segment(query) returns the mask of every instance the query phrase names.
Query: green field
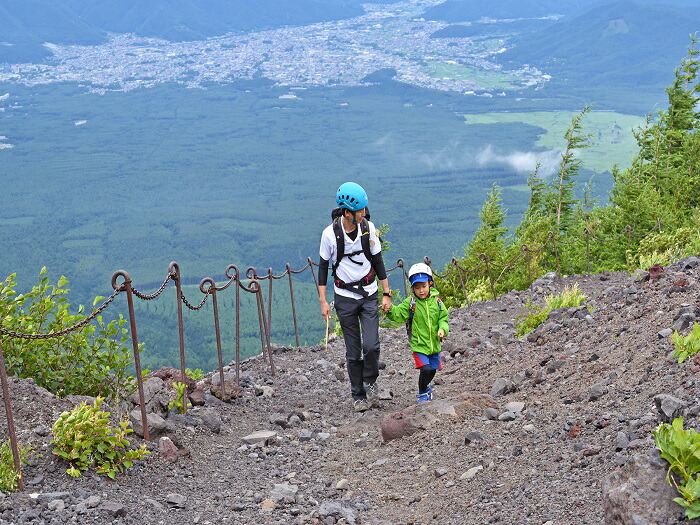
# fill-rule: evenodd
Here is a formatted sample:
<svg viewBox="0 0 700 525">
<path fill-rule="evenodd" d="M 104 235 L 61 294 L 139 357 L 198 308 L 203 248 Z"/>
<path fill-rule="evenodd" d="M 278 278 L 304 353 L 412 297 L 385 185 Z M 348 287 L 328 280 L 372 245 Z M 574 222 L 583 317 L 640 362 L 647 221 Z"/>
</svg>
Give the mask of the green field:
<svg viewBox="0 0 700 525">
<path fill-rule="evenodd" d="M 426 69 L 429 75 L 436 78 L 449 79 L 464 80 L 472 82 L 481 89 L 490 90 L 500 89 L 505 90 L 514 89 L 514 81 L 516 77 L 498 71 L 479 68 L 456 63 L 438 62 L 428 62 Z"/>
<path fill-rule="evenodd" d="M 623 168 L 629 165 L 631 159 L 637 151 L 637 144 L 632 131 L 645 123 L 645 119 L 637 116 L 607 111 L 592 111 L 587 114 L 582 121 L 583 132 L 591 135 L 588 141 L 588 147 L 580 152 L 585 167 L 597 172 L 609 170 L 616 164 Z M 577 112 L 567 111 L 553 111 L 549 112 L 538 111 L 525 113 L 519 112 L 494 112 L 486 114 L 473 114 L 463 115 L 467 126 L 477 124 L 528 124 L 542 129 L 535 144 L 542 149 L 561 149 L 564 143 L 563 136 Z"/>
</svg>

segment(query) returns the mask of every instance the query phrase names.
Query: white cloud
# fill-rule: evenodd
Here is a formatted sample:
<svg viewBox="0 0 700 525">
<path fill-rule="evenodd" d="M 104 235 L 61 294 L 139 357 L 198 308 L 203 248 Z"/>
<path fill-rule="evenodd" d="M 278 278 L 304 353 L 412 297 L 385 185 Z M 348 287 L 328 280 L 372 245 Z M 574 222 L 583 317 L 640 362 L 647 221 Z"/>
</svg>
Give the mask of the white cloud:
<svg viewBox="0 0 700 525">
<path fill-rule="evenodd" d="M 488 145 L 477 154 L 476 159 L 480 166 L 499 164 L 503 164 L 509 166 L 519 172 L 534 172 L 536 166 L 539 161 L 540 167 L 539 175 L 545 177 L 551 175 L 557 171 L 561 158 L 561 152 L 557 150 L 550 150 L 535 152 L 527 152 L 517 151 L 507 154 L 500 154 L 495 152 L 492 145 Z"/>
</svg>

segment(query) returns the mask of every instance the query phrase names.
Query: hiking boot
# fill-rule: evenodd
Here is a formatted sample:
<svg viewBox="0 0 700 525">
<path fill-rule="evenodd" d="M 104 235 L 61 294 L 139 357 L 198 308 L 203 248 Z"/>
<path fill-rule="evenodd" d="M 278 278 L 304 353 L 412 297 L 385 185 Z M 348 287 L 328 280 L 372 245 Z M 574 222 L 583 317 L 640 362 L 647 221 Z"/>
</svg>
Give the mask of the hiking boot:
<svg viewBox="0 0 700 525">
<path fill-rule="evenodd" d="M 356 399 L 353 404 L 355 413 L 356 412 L 364 412 L 370 409 L 370 403 L 366 400 L 368 399 Z"/>
<path fill-rule="evenodd" d="M 431 385 L 428 385 L 426 392 L 425 392 L 428 396 L 428 400 L 432 401 L 433 397 L 433 390 Z"/>
<path fill-rule="evenodd" d="M 365 383 L 363 385 L 366 393 L 366 397 L 370 407 L 379 407 L 380 403 L 379 398 L 379 391 L 378 386 L 376 382 L 371 384 Z"/>
<path fill-rule="evenodd" d="M 427 392 L 423 392 L 416 395 L 417 403 L 422 403 L 431 401 L 431 394 Z"/>
</svg>

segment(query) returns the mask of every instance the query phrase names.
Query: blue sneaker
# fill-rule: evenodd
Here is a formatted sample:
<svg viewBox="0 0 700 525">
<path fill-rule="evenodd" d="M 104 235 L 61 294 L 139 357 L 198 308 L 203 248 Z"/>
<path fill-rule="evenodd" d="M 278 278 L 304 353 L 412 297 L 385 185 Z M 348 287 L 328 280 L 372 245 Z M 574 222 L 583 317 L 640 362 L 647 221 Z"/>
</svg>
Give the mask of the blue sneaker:
<svg viewBox="0 0 700 525">
<path fill-rule="evenodd" d="M 429 400 L 433 400 L 432 399 L 433 390 L 431 385 L 428 385 L 427 389 L 425 393 L 428 395 L 429 399 Z"/>
<path fill-rule="evenodd" d="M 417 401 L 419 404 L 424 402 L 428 402 L 431 401 L 431 394 L 428 392 L 423 392 L 425 393 L 420 393 L 416 395 Z"/>
</svg>

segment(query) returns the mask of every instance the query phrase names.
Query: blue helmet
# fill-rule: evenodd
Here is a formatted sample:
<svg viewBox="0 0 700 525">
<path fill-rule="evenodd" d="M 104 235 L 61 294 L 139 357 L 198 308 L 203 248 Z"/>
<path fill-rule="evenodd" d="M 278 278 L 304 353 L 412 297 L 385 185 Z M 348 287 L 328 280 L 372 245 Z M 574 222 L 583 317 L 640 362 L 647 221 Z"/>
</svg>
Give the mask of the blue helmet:
<svg viewBox="0 0 700 525">
<path fill-rule="evenodd" d="M 336 194 L 336 200 L 337 206 L 355 212 L 367 207 L 368 203 L 367 195 L 364 189 L 359 185 L 353 182 L 346 182 L 339 187 Z"/>
</svg>

